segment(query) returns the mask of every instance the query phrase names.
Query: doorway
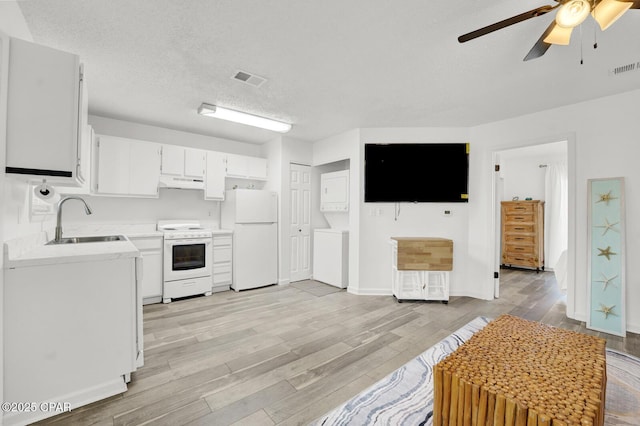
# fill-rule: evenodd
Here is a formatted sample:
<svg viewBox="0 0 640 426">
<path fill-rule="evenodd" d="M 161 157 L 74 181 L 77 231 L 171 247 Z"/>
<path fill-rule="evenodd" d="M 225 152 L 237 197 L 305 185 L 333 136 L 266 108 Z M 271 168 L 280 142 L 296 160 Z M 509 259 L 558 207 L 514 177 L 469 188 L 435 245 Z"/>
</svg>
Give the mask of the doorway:
<svg viewBox="0 0 640 426">
<path fill-rule="evenodd" d="M 289 176 L 290 190 L 290 229 L 289 233 L 290 243 L 290 282 L 305 280 L 311 278 L 311 167 L 307 165 L 303 165 L 291 163 Z"/>
<path fill-rule="evenodd" d="M 494 233 L 495 239 L 494 270 L 498 272 L 502 263 L 501 202 L 515 200 L 538 200 L 545 201 L 544 210 L 544 234 L 545 270 L 553 271 L 560 287 L 567 291 L 567 309 L 572 312 L 574 281 L 575 249 L 573 245 L 574 221 L 569 220 L 575 213 L 575 197 L 571 190 L 575 184 L 575 169 L 573 161 L 575 149 L 573 140 L 567 139 L 554 142 L 544 142 L 528 146 L 495 151 L 493 158 L 496 166 L 494 176 Z M 500 292 L 500 273 L 494 279 L 494 297 L 498 299 Z"/>
</svg>

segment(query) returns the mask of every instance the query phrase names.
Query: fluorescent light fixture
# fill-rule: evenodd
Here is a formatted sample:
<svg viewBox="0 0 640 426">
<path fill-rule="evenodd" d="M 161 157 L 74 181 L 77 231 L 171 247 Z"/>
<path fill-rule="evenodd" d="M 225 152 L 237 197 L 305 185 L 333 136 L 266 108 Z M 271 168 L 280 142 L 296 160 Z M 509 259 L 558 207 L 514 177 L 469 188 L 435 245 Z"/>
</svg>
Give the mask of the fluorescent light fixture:
<svg viewBox="0 0 640 426">
<path fill-rule="evenodd" d="M 233 110 L 210 104 L 204 103 L 198 108 L 198 113 L 204 116 L 217 118 L 234 122 L 244 124 L 261 128 L 282 133 L 286 133 L 291 129 L 292 125 L 288 123 L 281 122 L 274 120 L 246 113 Z"/>
</svg>

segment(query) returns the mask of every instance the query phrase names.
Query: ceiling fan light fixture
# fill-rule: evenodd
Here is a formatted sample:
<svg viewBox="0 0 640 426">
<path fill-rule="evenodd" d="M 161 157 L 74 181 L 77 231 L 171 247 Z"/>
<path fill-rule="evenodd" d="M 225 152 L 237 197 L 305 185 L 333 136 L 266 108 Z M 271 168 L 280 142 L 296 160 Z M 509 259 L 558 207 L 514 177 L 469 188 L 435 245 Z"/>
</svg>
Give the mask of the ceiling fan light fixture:
<svg viewBox="0 0 640 426">
<path fill-rule="evenodd" d="M 584 21 L 591 11 L 591 5 L 588 0 L 570 0 L 559 8 L 555 19 L 558 26 L 565 28 L 573 28 L 579 25 Z"/>
<path fill-rule="evenodd" d="M 546 43 L 557 45 L 569 45 L 572 32 L 574 28 L 565 28 L 560 26 L 556 24 L 546 37 L 542 40 Z"/>
<path fill-rule="evenodd" d="M 593 10 L 592 15 L 599 25 L 602 31 L 606 30 L 610 26 L 628 10 L 635 3 L 631 2 L 627 2 L 612 0 L 601 0 Z"/>
<path fill-rule="evenodd" d="M 282 122 L 267 118 L 222 107 L 205 103 L 204 102 L 198 109 L 198 114 L 209 117 L 212 117 L 229 121 L 261 128 L 282 133 L 286 133 L 293 128 L 291 124 Z"/>
</svg>

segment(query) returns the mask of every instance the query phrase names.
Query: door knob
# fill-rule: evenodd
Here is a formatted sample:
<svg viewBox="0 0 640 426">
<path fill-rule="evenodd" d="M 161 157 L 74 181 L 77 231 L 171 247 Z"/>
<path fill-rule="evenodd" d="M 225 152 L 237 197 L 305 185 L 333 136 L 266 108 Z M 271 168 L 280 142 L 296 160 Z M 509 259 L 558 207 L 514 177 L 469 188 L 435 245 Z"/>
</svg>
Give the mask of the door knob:
<svg viewBox="0 0 640 426">
<path fill-rule="evenodd" d="M 302 229 L 299 229 L 299 232 L 302 232 Z"/>
</svg>

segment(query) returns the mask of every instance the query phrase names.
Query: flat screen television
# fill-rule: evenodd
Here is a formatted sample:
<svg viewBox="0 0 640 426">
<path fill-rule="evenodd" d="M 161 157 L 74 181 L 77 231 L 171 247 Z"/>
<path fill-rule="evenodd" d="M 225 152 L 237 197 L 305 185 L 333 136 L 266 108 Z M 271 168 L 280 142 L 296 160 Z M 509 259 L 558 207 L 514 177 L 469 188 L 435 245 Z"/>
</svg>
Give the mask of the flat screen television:
<svg viewBox="0 0 640 426">
<path fill-rule="evenodd" d="M 469 151 L 467 143 L 419 143 L 415 144 L 405 143 L 392 144 L 365 144 L 364 202 L 468 202 L 468 184 Z"/>
</svg>

